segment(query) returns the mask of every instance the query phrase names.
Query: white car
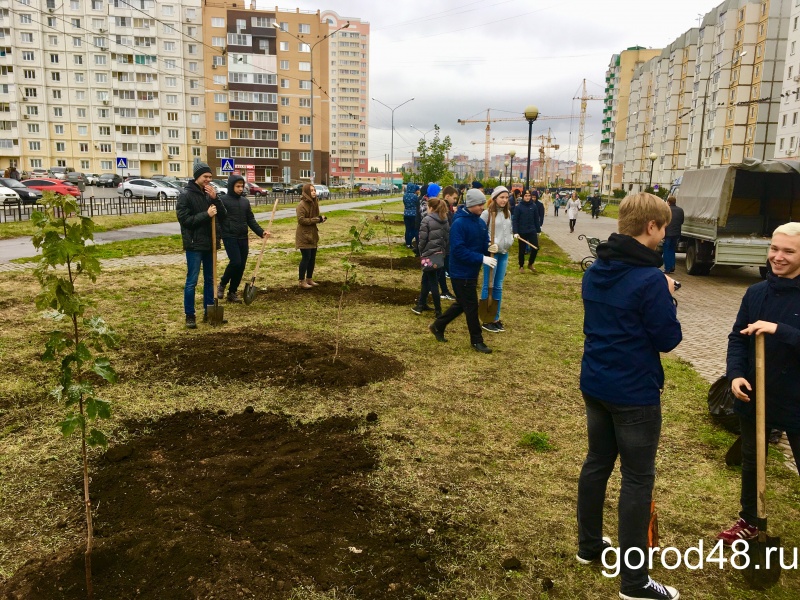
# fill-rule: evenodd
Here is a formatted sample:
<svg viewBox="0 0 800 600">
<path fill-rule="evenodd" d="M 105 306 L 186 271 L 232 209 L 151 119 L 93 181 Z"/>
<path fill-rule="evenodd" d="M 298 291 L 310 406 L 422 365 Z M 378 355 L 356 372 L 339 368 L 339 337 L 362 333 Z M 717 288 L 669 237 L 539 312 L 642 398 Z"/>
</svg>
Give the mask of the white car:
<svg viewBox="0 0 800 600">
<path fill-rule="evenodd" d="M 164 184 L 156 180 L 133 178 L 118 185 L 117 192 L 127 198 L 136 197 L 155 198 L 159 199 L 172 198 L 177 198 L 180 192 L 173 187 Z"/>
<path fill-rule="evenodd" d="M 326 200 L 330 198 L 330 192 L 328 187 L 324 185 L 316 184 L 313 186 L 316 188 L 317 196 L 318 200 Z"/>
<path fill-rule="evenodd" d="M 7 204 L 18 204 L 20 201 L 20 196 L 12 189 L 4 186 L 0 186 L 0 203 Z"/>
</svg>

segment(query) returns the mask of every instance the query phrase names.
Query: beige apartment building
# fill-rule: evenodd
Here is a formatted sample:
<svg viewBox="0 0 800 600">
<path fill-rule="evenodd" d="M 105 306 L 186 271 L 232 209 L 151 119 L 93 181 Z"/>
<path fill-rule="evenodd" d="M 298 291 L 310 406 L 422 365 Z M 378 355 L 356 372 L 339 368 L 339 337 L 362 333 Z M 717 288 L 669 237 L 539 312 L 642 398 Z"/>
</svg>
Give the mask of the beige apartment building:
<svg viewBox="0 0 800 600">
<path fill-rule="evenodd" d="M 780 108 L 774 153 L 774 158 L 800 160 L 800 3 L 795 2 L 792 7 L 787 38 L 783 77 L 780 99 Z"/>
<path fill-rule="evenodd" d="M 217 175 L 223 175 L 222 164 L 228 158 L 250 180 L 262 182 L 309 182 L 313 162 L 317 182 L 330 182 L 332 139 L 335 153 L 348 141 L 346 161 L 336 154 L 336 170 L 353 167 L 355 174 L 367 171 L 368 24 L 352 19 L 342 19 L 330 11 L 258 10 L 237 0 L 183 0 L 156 4 L 153 0 L 70 0 L 56 4 L 54 0 L 0 1 L 0 170 L 14 163 L 21 171 L 65 165 L 87 173 L 120 172 L 133 175 L 190 175 L 193 163 L 206 160 Z M 119 170 L 119 159 L 125 159 L 127 167 Z M 348 28 L 335 32 L 349 21 Z"/>
<path fill-rule="evenodd" d="M 633 75 L 625 125 L 626 146 L 622 157 L 624 161 L 622 186 L 627 191 L 644 189 L 650 183 L 667 186 L 687 168 L 704 168 L 741 162 L 746 158 L 768 159 L 773 157 L 780 109 L 780 93 L 786 71 L 784 67 L 792 6 L 791 0 L 726 0 L 704 16 L 700 27 L 687 30 L 659 55 L 638 66 Z"/>
</svg>

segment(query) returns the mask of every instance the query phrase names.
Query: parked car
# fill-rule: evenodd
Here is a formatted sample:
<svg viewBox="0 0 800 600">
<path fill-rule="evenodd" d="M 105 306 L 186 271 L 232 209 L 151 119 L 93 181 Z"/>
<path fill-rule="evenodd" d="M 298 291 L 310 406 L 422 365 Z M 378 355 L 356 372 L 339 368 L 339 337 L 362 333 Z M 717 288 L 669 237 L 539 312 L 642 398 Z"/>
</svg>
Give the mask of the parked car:
<svg viewBox="0 0 800 600">
<path fill-rule="evenodd" d="M 93 174 L 85 174 L 87 180 L 87 184 L 92 186 L 96 186 L 99 175 L 95 173 Z"/>
<path fill-rule="evenodd" d="M 72 171 L 67 173 L 65 181 L 73 186 L 78 187 L 81 192 L 84 192 L 88 184 L 88 181 L 84 173 L 80 172 Z"/>
<path fill-rule="evenodd" d="M 49 171 L 53 179 L 65 180 L 68 173 L 74 172 L 74 168 L 70 167 L 51 167 Z"/>
<path fill-rule="evenodd" d="M 255 197 L 259 197 L 267 195 L 267 191 L 261 187 L 253 183 L 247 182 L 246 181 L 245 186 L 246 193 Z"/>
<path fill-rule="evenodd" d="M 122 182 L 122 178 L 119 174 L 113 173 L 104 173 L 99 176 L 96 183 L 97 187 L 105 187 L 109 188 L 116 187 Z"/>
<path fill-rule="evenodd" d="M 317 192 L 317 200 L 325 200 L 330 198 L 330 191 L 328 187 L 324 185 L 314 184 Z"/>
<path fill-rule="evenodd" d="M 302 189 L 305 184 L 301 183 L 299 183 L 285 189 L 285 193 L 287 193 L 293 195 L 302 195 Z"/>
<path fill-rule="evenodd" d="M 77 198 L 81 196 L 80 190 L 76 187 L 64 181 L 53 178 L 39 178 L 35 179 L 28 179 L 21 182 L 28 187 L 38 190 L 42 192 L 49 191 L 55 193 L 66 195 L 70 195 Z"/>
<path fill-rule="evenodd" d="M 129 180 L 121 183 L 117 186 L 117 193 L 129 198 L 134 197 L 156 198 L 160 199 L 171 198 L 177 198 L 179 195 L 179 191 L 173 187 L 156 180 L 137 178 L 133 178 Z"/>
<path fill-rule="evenodd" d="M 276 183 L 272 185 L 272 192 L 275 193 L 285 193 L 285 188 L 284 184 L 280 183 Z"/>
<path fill-rule="evenodd" d="M 378 191 L 378 186 L 374 184 L 362 184 L 359 189 L 359 193 L 364 194 L 376 194 Z"/>
<path fill-rule="evenodd" d="M 31 172 L 31 178 L 46 178 L 50 176 L 49 170 L 42 168 L 34 168 Z"/>
<path fill-rule="evenodd" d="M 21 202 L 21 198 L 14 190 L 9 187 L 4 186 L 0 186 L 0 202 L 5 205 L 17 205 Z"/>
<path fill-rule="evenodd" d="M 217 190 L 217 194 L 226 193 L 227 191 L 227 182 L 221 182 L 221 180 L 212 180 L 208 183 Z"/>
<path fill-rule="evenodd" d="M 37 204 L 42 198 L 42 193 L 35 189 L 31 188 L 12 178 L 0 178 L 0 185 L 4 186 L 5 189 L 9 189 L 15 192 L 17 196 L 17 199 L 21 200 L 23 204 L 28 205 Z M 4 202 L 8 203 L 8 202 L 4 197 Z"/>
</svg>

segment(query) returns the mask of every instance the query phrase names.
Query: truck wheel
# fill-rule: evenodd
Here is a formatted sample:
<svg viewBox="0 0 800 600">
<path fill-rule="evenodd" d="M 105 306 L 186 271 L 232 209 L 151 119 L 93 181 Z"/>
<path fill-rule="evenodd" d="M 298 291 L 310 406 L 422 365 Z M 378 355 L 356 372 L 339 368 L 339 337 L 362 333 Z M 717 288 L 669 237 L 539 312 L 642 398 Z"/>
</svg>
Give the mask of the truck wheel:
<svg viewBox="0 0 800 600">
<path fill-rule="evenodd" d="M 688 275 L 699 276 L 709 275 L 711 265 L 702 263 L 698 261 L 698 251 L 696 243 L 690 243 L 687 248 L 686 253 L 686 267 Z"/>
</svg>

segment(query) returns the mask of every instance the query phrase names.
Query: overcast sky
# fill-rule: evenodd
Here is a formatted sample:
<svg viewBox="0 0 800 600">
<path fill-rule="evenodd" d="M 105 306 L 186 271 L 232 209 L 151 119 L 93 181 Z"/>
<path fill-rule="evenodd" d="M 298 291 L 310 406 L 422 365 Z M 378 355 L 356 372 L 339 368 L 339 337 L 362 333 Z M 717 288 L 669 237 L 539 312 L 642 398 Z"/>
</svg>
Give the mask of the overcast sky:
<svg viewBox="0 0 800 600">
<path fill-rule="evenodd" d="M 520 116 L 528 104 L 535 104 L 543 116 L 575 115 L 574 119 L 535 121 L 532 135 L 539 135 L 551 128 L 560 148 L 552 156 L 575 160 L 579 125 L 580 102 L 574 99 L 586 78 L 588 94 L 603 97 L 605 72 L 612 54 L 631 46 L 661 48 L 698 23 L 698 17 L 720 4 L 719 0 L 676 0 L 657 2 L 638 0 L 399 0 L 294 0 L 294 7 L 304 10 L 334 10 L 342 17 L 357 17 L 370 23 L 370 96 L 394 107 L 412 97 L 416 99 L 395 111 L 394 159 L 396 168 L 409 159 L 421 136 L 411 125 L 427 132 L 437 123 L 445 135 L 451 135 L 454 151 L 484 158 L 485 123 L 459 125 L 457 119 L 481 119 L 489 108 L 493 119 Z M 391 111 L 370 99 L 369 116 L 369 165 L 383 169 L 384 155 L 390 153 Z M 527 153 L 527 122 L 491 123 L 492 156 L 515 149 L 521 158 Z M 583 161 L 597 170 L 603 102 L 589 101 Z M 508 137 L 524 138 L 518 147 L 503 140 Z M 274 4 L 260 0 L 258 8 L 271 8 Z M 539 156 L 534 142 L 532 157 Z"/>
</svg>

